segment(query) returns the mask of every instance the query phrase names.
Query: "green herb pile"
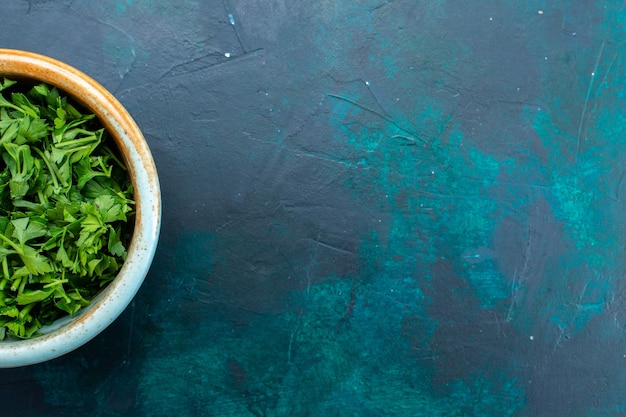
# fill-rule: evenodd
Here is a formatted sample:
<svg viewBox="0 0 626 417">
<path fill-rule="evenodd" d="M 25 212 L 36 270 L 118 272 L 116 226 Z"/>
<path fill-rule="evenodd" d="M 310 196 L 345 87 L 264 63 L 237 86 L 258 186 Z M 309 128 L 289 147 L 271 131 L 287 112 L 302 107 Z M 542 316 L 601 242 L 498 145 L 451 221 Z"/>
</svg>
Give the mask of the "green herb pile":
<svg viewBox="0 0 626 417">
<path fill-rule="evenodd" d="M 82 307 L 87 306 L 98 291 L 115 277 L 126 257 L 126 245 L 130 237 L 134 203 L 132 199 L 134 194 L 124 166 L 113 150 L 106 145 L 106 133 L 93 114 L 84 114 L 56 89 L 44 84 L 35 85 L 4 79 L 0 83 L 0 339 L 8 337 L 32 338 L 41 327 L 64 315 L 73 315 Z"/>
</svg>

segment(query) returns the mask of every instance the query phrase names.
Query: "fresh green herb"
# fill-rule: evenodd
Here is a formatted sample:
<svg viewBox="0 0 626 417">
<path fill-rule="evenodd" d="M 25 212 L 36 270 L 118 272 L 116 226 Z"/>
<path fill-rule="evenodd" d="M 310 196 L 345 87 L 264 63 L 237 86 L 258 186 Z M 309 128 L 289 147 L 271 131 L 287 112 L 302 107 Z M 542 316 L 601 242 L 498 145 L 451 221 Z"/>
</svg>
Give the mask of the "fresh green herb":
<svg viewBox="0 0 626 417">
<path fill-rule="evenodd" d="M 93 114 L 84 113 L 56 89 L 45 84 L 26 86 L 13 80 L 3 79 L 0 85 L 0 341 L 6 337 L 29 338 L 35 336 L 38 330 L 62 316 L 75 314 L 115 277 L 126 257 L 134 210 L 133 191 L 124 166 L 107 143 L 106 133 Z"/>
</svg>

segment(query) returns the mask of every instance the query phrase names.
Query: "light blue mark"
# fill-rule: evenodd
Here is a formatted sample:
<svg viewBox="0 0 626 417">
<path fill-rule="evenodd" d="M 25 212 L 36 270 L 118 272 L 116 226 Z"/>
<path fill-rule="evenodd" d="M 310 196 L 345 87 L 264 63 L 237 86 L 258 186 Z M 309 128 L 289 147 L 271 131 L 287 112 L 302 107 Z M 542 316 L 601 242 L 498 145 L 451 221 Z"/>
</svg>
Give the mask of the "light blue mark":
<svg viewBox="0 0 626 417">
<path fill-rule="evenodd" d="M 122 14 L 126 12 L 127 8 L 131 6 L 132 4 L 132 0 L 123 0 L 116 2 L 115 9 L 118 14 Z"/>
<path fill-rule="evenodd" d="M 466 250 L 462 255 L 462 259 L 466 262 L 471 264 L 480 263 L 484 261 L 491 260 L 494 256 L 494 252 L 490 248 L 484 247 L 475 248 Z"/>
</svg>

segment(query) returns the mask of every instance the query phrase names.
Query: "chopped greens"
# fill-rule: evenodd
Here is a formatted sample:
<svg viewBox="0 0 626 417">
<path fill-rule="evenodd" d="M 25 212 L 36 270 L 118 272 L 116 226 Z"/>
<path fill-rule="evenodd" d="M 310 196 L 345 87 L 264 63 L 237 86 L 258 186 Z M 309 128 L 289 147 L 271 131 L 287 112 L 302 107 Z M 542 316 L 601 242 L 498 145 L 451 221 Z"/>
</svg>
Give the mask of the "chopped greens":
<svg viewBox="0 0 626 417">
<path fill-rule="evenodd" d="M 106 133 L 93 114 L 84 113 L 56 89 L 46 84 L 33 85 L 3 78 L 0 86 L 0 341 L 6 337 L 27 338 L 36 336 L 38 330 L 62 316 L 75 314 L 115 277 L 126 257 L 134 213 L 134 192 L 124 165 L 107 144 Z"/>
</svg>

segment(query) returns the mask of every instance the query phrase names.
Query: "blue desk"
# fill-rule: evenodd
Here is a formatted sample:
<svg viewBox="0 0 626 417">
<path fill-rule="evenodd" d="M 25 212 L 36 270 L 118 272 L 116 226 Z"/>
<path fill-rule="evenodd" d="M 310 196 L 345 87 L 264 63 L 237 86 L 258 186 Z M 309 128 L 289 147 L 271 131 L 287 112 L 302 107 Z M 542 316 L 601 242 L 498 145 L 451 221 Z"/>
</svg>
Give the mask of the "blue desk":
<svg viewBox="0 0 626 417">
<path fill-rule="evenodd" d="M 3 47 L 30 50 L 65 61 L 92 76 L 117 96 L 141 126 L 157 163 L 163 192 L 163 229 L 153 267 L 134 302 L 114 324 L 91 343 L 59 359 L 30 367 L 0 371 L 1 416 L 220 416 L 255 417 L 286 416 L 543 416 L 592 417 L 626 415 L 626 250 L 626 73 L 624 49 L 626 13 L 620 1 L 442 1 L 390 0 L 320 1 L 30 0 L 3 4 L 0 31 Z"/>
</svg>

